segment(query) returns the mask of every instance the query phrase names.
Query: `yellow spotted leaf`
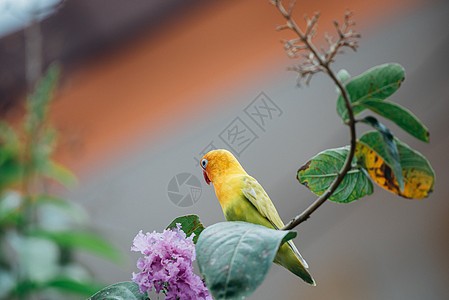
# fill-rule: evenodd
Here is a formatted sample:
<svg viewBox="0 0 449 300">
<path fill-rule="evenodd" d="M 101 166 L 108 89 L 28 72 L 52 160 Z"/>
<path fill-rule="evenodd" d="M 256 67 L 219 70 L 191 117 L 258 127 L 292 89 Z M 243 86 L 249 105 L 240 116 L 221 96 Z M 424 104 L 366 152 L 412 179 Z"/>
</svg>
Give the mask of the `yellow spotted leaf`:
<svg viewBox="0 0 449 300">
<path fill-rule="evenodd" d="M 402 193 L 390 166 L 385 161 L 380 154 L 382 153 L 382 149 L 377 149 L 373 140 L 382 138 L 378 132 L 372 131 L 365 133 L 357 143 L 355 156 L 356 155 L 358 164 L 366 170 L 371 178 L 379 185 L 383 188 L 393 193 L 406 198 L 410 198 L 421 199 L 426 197 L 433 191 L 435 178 L 434 172 L 428 161 L 418 152 L 412 149 L 407 145 L 396 138 L 394 139 L 398 149 L 404 182 L 404 188 Z"/>
</svg>

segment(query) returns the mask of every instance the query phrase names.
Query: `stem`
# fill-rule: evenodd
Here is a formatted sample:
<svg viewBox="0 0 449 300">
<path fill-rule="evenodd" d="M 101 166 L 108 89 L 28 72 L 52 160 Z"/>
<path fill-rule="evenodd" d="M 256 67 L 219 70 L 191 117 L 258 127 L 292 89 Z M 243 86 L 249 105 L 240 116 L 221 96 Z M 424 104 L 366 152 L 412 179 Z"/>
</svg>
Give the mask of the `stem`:
<svg viewBox="0 0 449 300">
<path fill-rule="evenodd" d="M 282 228 L 280 230 L 290 230 L 297 226 L 308 219 L 314 211 L 318 209 L 335 191 L 346 175 L 351 168 L 351 163 L 354 156 L 356 144 L 356 135 L 354 115 L 348 93 L 345 88 L 330 67 L 330 61 L 323 58 L 315 47 L 311 42 L 310 37 L 304 34 L 291 17 L 291 7 L 288 12 L 282 4 L 280 0 L 276 0 L 274 3 L 287 22 L 287 26 L 296 33 L 301 40 L 315 57 L 318 63 L 329 76 L 341 91 L 348 113 L 349 119 L 347 123 L 350 129 L 350 149 L 343 166 L 332 183 L 326 191 L 311 204 L 308 208 L 298 215 Z"/>
</svg>

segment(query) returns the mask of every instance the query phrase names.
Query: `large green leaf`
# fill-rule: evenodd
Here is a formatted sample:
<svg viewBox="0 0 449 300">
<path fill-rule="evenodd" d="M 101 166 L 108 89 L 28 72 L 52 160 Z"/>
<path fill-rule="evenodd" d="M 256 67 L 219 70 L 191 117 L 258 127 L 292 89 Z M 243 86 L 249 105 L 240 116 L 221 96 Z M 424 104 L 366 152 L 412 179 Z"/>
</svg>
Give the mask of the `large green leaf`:
<svg viewBox="0 0 449 300">
<path fill-rule="evenodd" d="M 323 194 L 329 187 L 341 169 L 349 152 L 349 147 L 341 147 L 343 148 L 329 149 L 318 154 L 314 157 L 298 170 L 297 179 L 317 195 Z M 358 169 L 351 169 L 337 188 L 329 200 L 342 203 L 347 203 L 361 198 L 372 193 L 373 189 L 372 183 L 364 173 Z"/>
<path fill-rule="evenodd" d="M 351 79 L 346 85 L 346 89 L 349 95 L 351 103 L 356 103 L 371 99 L 384 100 L 393 94 L 400 86 L 405 77 L 405 71 L 401 65 L 394 63 L 389 64 L 383 64 L 370 69 L 364 73 Z M 340 95 L 337 101 L 337 112 L 341 118 L 345 121 L 348 119 L 347 111 L 343 97 Z M 365 109 L 365 107 L 358 106 L 353 108 L 354 116 Z"/>
<path fill-rule="evenodd" d="M 402 169 L 400 164 L 400 160 L 398 150 L 392 134 L 389 129 L 372 116 L 367 116 L 361 121 L 370 125 L 374 128 L 380 133 L 382 138 L 380 140 L 370 141 L 372 143 L 382 143 L 381 147 L 385 150 L 382 159 L 386 161 L 390 167 L 396 179 L 397 179 L 398 185 L 401 191 L 404 189 L 404 180 L 402 174 Z M 369 146 L 374 146 L 373 144 Z"/>
<path fill-rule="evenodd" d="M 383 159 L 386 151 L 381 140 L 382 138 L 380 133 L 376 131 L 371 131 L 364 134 L 357 143 L 356 153 L 357 161 L 380 186 L 389 191 L 406 198 L 414 198 L 419 199 L 427 197 L 433 190 L 435 178 L 435 174 L 430 164 L 423 155 L 416 151 L 411 149 L 409 146 L 395 138 L 394 139 L 399 153 L 400 163 L 404 180 L 404 188 L 402 192 L 389 164 Z"/>
<path fill-rule="evenodd" d="M 195 235 L 192 241 L 196 244 L 199 236 L 204 229 L 204 227 L 201 222 L 198 216 L 196 215 L 187 215 L 183 216 L 180 216 L 175 219 L 168 225 L 166 229 L 175 228 L 177 223 L 181 223 L 181 229 L 185 232 L 187 237 L 189 237 L 193 232 Z"/>
<path fill-rule="evenodd" d="M 428 130 L 419 120 L 413 113 L 401 106 L 397 104 L 389 102 L 379 100 L 375 99 L 369 99 L 356 103 L 353 108 L 360 107 L 366 108 L 392 121 L 407 132 L 413 136 L 425 142 L 429 142 L 429 134 Z"/>
<path fill-rule="evenodd" d="M 119 261 L 122 257 L 122 255 L 116 248 L 103 238 L 93 233 L 73 230 L 57 231 L 36 230 L 30 233 L 31 236 L 48 239 L 54 242 L 63 247 L 75 248 L 84 250 L 103 257 L 115 262 Z"/>
<path fill-rule="evenodd" d="M 138 285 L 136 283 L 127 281 L 129 282 L 122 282 L 111 285 L 103 289 L 92 296 L 87 300 L 149 300 L 146 294 L 140 293 Z"/>
<path fill-rule="evenodd" d="M 206 285 L 213 296 L 216 300 L 223 299 L 242 299 L 249 295 L 261 284 L 273 261 L 281 243 L 290 240 L 296 236 L 295 232 L 275 230 L 269 229 L 263 226 L 244 222 L 221 222 L 208 227 L 201 233 L 196 246 L 196 252 L 199 268 L 206 281 Z"/>
</svg>

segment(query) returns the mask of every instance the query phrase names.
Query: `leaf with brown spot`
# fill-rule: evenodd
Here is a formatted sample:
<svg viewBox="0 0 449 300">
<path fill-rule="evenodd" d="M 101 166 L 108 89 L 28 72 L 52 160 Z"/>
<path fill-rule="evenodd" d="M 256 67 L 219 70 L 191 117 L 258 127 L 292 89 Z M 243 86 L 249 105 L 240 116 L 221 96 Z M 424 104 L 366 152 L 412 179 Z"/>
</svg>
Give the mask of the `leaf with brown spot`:
<svg viewBox="0 0 449 300">
<path fill-rule="evenodd" d="M 378 140 L 382 138 L 379 132 L 371 131 L 364 134 L 357 143 L 355 155 L 360 166 L 364 168 L 372 179 L 383 188 L 393 193 L 406 198 L 410 198 L 421 199 L 427 197 L 433 190 L 435 178 L 434 172 L 431 166 L 424 156 L 396 138 L 393 139 L 398 149 L 404 184 L 404 188 L 401 193 L 398 183 L 388 163 L 381 157 L 385 150 L 381 148 L 382 143 L 373 143 L 373 141 Z"/>
<path fill-rule="evenodd" d="M 381 138 L 380 140 L 376 134 L 374 139 L 369 139 L 364 142 L 372 148 L 382 150 L 379 154 L 382 158 L 388 165 L 390 169 L 389 169 L 384 172 L 392 172 L 396 178 L 400 190 L 403 190 L 404 186 L 404 181 L 402 175 L 402 169 L 400 164 L 400 160 L 398 150 L 395 142 L 394 141 L 394 137 L 388 128 L 386 127 L 375 118 L 371 116 L 368 116 L 360 121 L 371 126 L 376 129 L 378 133 L 380 133 Z"/>
</svg>

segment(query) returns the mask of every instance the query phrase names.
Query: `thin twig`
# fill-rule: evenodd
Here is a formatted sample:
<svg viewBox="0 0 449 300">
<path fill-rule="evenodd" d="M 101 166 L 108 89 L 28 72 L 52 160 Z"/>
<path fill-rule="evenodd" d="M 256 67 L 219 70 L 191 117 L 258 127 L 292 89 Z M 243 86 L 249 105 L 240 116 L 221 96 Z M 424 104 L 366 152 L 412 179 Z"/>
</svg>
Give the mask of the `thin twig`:
<svg viewBox="0 0 449 300">
<path fill-rule="evenodd" d="M 322 71 L 326 72 L 341 91 L 348 114 L 349 119 L 347 123 L 350 129 L 350 149 L 343 166 L 338 174 L 327 190 L 310 205 L 309 207 L 283 227 L 282 230 L 288 230 L 292 229 L 309 218 L 311 214 L 323 204 L 333 194 L 348 172 L 352 168 L 351 163 L 355 154 L 356 138 L 355 121 L 351 103 L 347 91 L 330 67 L 330 63 L 332 62 L 335 55 L 341 47 L 345 46 L 350 47 L 355 50 L 357 46 L 356 40 L 348 42 L 348 38 L 356 38 L 360 36 L 351 32 L 349 35 L 345 35 L 349 26 L 354 23 L 349 21 L 350 13 L 345 14 L 345 24 L 341 30 L 336 24 L 339 37 L 336 44 L 331 44 L 330 50 L 322 56 L 310 40 L 314 33 L 319 14 L 315 14 L 311 19 L 306 18 L 307 26 L 307 30 L 304 32 L 300 29 L 292 18 L 291 9 L 287 11 L 280 0 L 273 1 L 273 3 L 284 17 L 286 21 L 285 27 L 289 28 L 298 36 L 300 40 L 306 47 L 308 52 L 308 57 L 297 69 L 301 78 L 307 76 L 307 81 L 310 81 L 311 76 L 316 73 Z M 327 41 L 332 41 L 329 37 Z M 333 49 L 331 45 L 335 45 Z"/>
</svg>

